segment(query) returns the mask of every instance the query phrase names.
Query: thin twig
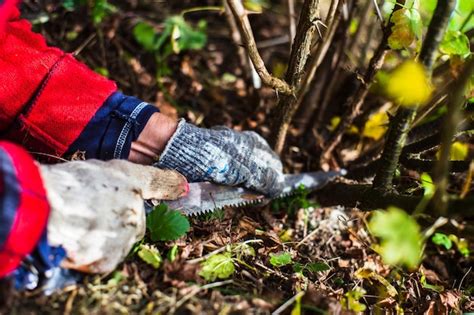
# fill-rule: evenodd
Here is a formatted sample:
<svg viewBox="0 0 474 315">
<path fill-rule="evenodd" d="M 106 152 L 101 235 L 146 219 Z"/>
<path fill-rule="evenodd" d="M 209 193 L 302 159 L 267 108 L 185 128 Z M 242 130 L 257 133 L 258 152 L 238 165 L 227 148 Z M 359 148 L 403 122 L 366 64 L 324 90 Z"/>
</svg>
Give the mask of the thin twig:
<svg viewBox="0 0 474 315">
<path fill-rule="evenodd" d="M 197 295 L 200 292 L 204 290 L 211 289 L 213 288 L 222 286 L 233 283 L 233 280 L 226 280 L 224 281 L 216 282 L 204 285 L 205 286 L 198 287 L 193 290 L 182 298 L 173 306 L 173 310 L 177 310 L 186 302 L 190 299 Z"/>
<path fill-rule="evenodd" d="M 295 12 L 294 4 L 294 0 L 287 0 L 288 9 L 289 25 L 290 44 L 290 48 L 291 46 L 295 37 L 296 31 Z"/>
<path fill-rule="evenodd" d="M 301 291 L 288 300 L 273 312 L 272 311 L 272 315 L 278 315 L 282 313 L 290 306 L 300 297 L 302 297 L 305 293 L 305 291 Z"/>
<path fill-rule="evenodd" d="M 271 75 L 268 71 L 258 51 L 249 20 L 247 14 L 247 13 L 240 0 L 226 0 L 234 16 L 240 31 L 241 36 L 250 58 L 256 70 L 263 82 L 265 84 L 275 89 L 279 93 L 286 95 L 292 95 L 294 92 L 291 86 L 286 82 Z"/>
</svg>

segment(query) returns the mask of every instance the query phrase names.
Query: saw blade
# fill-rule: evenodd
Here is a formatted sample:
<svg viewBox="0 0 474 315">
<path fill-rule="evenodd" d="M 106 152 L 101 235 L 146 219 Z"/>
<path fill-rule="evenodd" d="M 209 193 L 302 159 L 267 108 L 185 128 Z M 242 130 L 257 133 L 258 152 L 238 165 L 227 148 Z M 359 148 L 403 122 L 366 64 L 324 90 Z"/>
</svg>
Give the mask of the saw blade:
<svg viewBox="0 0 474 315">
<path fill-rule="evenodd" d="M 245 188 L 220 185 L 207 182 L 189 183 L 189 193 L 185 197 L 171 201 L 162 201 L 171 209 L 179 210 L 186 215 L 191 216 L 210 212 L 227 207 L 236 207 L 269 201 L 266 196 Z M 322 187 L 327 183 L 338 176 L 343 176 L 347 172 L 344 170 L 339 171 L 321 172 L 322 171 L 306 173 L 285 175 L 284 182 L 284 188 L 281 194 L 273 199 L 289 196 L 302 185 L 309 190 L 314 190 Z"/>
</svg>

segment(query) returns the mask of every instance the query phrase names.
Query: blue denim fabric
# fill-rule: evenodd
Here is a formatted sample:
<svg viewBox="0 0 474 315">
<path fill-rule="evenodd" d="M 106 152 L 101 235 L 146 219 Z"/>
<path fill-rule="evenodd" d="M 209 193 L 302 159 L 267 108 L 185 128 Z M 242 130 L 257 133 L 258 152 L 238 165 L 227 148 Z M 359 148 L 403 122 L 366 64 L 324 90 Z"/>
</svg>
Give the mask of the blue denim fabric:
<svg viewBox="0 0 474 315">
<path fill-rule="evenodd" d="M 87 159 L 95 158 L 103 160 L 116 159 L 127 159 L 131 148 L 131 143 L 136 140 L 148 121 L 152 114 L 159 111 L 156 107 L 149 104 L 137 98 L 124 95 L 118 91 L 111 95 L 97 112 L 80 135 L 69 148 L 66 155 L 71 155 L 78 151 L 84 151 Z"/>
<path fill-rule="evenodd" d="M 41 288 L 45 294 L 49 294 L 70 284 L 74 284 L 82 278 L 81 274 L 74 271 L 63 269 L 60 266 L 61 261 L 66 257 L 66 251 L 61 247 L 54 247 L 49 245 L 47 241 L 47 232 L 45 231 L 42 236 L 34 251 L 23 260 L 21 265 L 12 273 L 11 277 L 13 277 L 15 288 L 17 290 L 31 290 Z"/>
</svg>

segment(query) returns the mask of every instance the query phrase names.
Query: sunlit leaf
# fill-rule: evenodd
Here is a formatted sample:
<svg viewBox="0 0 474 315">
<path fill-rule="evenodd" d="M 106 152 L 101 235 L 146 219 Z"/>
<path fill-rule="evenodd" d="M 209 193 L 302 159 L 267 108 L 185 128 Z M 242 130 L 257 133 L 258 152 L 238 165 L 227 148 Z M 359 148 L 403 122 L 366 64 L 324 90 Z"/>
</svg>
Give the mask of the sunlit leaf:
<svg viewBox="0 0 474 315">
<path fill-rule="evenodd" d="M 444 54 L 451 55 L 457 55 L 462 57 L 466 57 L 470 55 L 470 47 L 469 38 L 464 34 L 459 31 L 448 31 L 445 36 L 439 47 L 440 51 Z"/>
<path fill-rule="evenodd" d="M 432 196 L 435 192 L 436 187 L 435 186 L 431 177 L 428 173 L 422 173 L 421 178 L 421 184 L 424 189 L 424 196 Z"/>
<path fill-rule="evenodd" d="M 384 288 L 387 294 L 392 297 L 395 297 L 398 293 L 394 286 L 387 280 L 379 274 L 370 269 L 366 268 L 358 268 L 360 269 L 356 270 L 354 274 L 356 278 L 363 279 L 373 280 L 379 282 Z"/>
<path fill-rule="evenodd" d="M 366 310 L 366 305 L 358 301 L 366 294 L 366 291 L 359 287 L 357 287 L 345 293 L 344 296 L 341 300 L 341 302 L 344 308 L 354 312 L 362 312 Z"/>
<path fill-rule="evenodd" d="M 383 136 L 388 128 L 388 124 L 389 120 L 388 114 L 384 111 L 376 113 L 371 115 L 365 124 L 362 134 L 364 137 L 373 139 L 378 140 Z"/>
<path fill-rule="evenodd" d="M 432 198 L 435 192 L 436 188 L 433 181 L 431 177 L 428 173 L 422 173 L 420 178 L 421 184 L 424 190 L 423 193 L 423 197 L 419 204 L 417 206 L 415 212 L 419 213 L 424 211 L 428 205 Z"/>
<path fill-rule="evenodd" d="M 247 10 L 255 12 L 262 12 L 264 8 L 268 8 L 269 6 L 268 1 L 266 0 L 244 0 L 243 3 L 244 6 Z"/>
<path fill-rule="evenodd" d="M 176 244 L 168 251 L 167 258 L 170 262 L 172 262 L 177 258 L 178 254 L 178 247 Z"/>
<path fill-rule="evenodd" d="M 409 60 L 400 65 L 390 74 L 386 84 L 387 84 L 386 89 L 387 95 L 400 105 L 408 107 L 423 105 L 429 100 L 432 92 L 432 87 L 426 71 L 422 65 L 414 61 Z"/>
<path fill-rule="evenodd" d="M 401 49 L 409 47 L 413 42 L 416 39 L 421 37 L 422 27 L 421 18 L 419 13 L 417 9 L 413 8 L 409 9 L 405 8 L 402 8 L 393 13 L 391 20 L 393 24 L 391 30 L 392 32 L 388 39 L 388 43 L 391 49 Z"/>
<path fill-rule="evenodd" d="M 138 256 L 145 262 L 153 267 L 153 268 L 158 269 L 160 266 L 162 262 L 162 258 L 157 248 L 152 245 L 142 244 L 141 244 L 138 252 Z"/>
<path fill-rule="evenodd" d="M 474 10 L 474 1 L 470 0 L 456 0 L 456 7 L 450 19 L 448 29 L 455 31 L 462 31 L 466 32 L 474 28 L 474 15 L 470 15 Z M 463 29 L 460 28 L 463 27 Z"/>
<path fill-rule="evenodd" d="M 445 234 L 441 233 L 435 233 L 432 237 L 431 239 L 434 244 L 445 247 L 448 250 L 452 248 L 452 244 L 453 244 L 452 240 Z"/>
<path fill-rule="evenodd" d="M 303 292 L 297 296 L 295 300 L 295 304 L 291 312 L 291 315 L 301 315 L 301 300 L 304 294 Z"/>
<path fill-rule="evenodd" d="M 234 273 L 235 269 L 234 263 L 230 253 L 226 253 L 222 254 L 217 254 L 213 255 L 201 263 L 202 268 L 199 274 L 201 276 L 208 281 L 213 281 L 217 279 L 226 279 L 230 277 Z"/>
<path fill-rule="evenodd" d="M 468 257 L 469 257 L 470 254 L 469 245 L 466 239 L 462 238 L 461 239 L 456 236 L 457 235 L 451 234 L 447 237 L 454 243 L 455 243 L 458 250 L 463 256 Z"/>
<path fill-rule="evenodd" d="M 382 257 L 385 263 L 392 265 L 404 265 L 411 269 L 417 267 L 421 258 L 423 238 L 420 232 L 420 227 L 414 219 L 401 209 L 394 207 L 389 207 L 387 211 L 376 211 L 370 221 L 369 226 L 371 233 L 381 239 L 379 253 Z"/>
<path fill-rule="evenodd" d="M 453 160 L 464 160 L 468 157 L 469 148 L 468 144 L 457 141 L 456 141 L 452 144 L 450 152 L 450 159 Z"/>
<path fill-rule="evenodd" d="M 274 254 L 270 254 L 270 262 L 273 266 L 277 267 L 281 267 L 292 263 L 292 258 L 290 253 L 286 252 L 282 252 L 280 253 Z"/>
</svg>

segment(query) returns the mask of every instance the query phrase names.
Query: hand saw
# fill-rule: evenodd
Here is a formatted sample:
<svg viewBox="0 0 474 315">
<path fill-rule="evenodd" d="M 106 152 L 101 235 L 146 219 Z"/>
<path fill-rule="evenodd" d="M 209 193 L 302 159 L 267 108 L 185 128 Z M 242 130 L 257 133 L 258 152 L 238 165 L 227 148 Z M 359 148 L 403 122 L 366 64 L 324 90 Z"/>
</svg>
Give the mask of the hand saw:
<svg viewBox="0 0 474 315">
<path fill-rule="evenodd" d="M 238 207 L 258 203 L 267 202 L 273 199 L 289 196 L 302 185 L 307 189 L 311 191 L 321 188 L 330 181 L 339 176 L 345 176 L 346 170 L 323 172 L 322 171 L 297 174 L 284 175 L 284 188 L 281 194 L 271 199 L 254 191 L 240 187 L 226 186 L 205 182 L 189 183 L 189 194 L 179 199 L 170 201 L 162 201 L 171 209 L 179 210 L 184 214 L 188 216 L 197 215 L 213 211 L 227 207 Z"/>
</svg>

